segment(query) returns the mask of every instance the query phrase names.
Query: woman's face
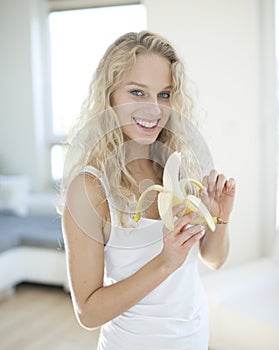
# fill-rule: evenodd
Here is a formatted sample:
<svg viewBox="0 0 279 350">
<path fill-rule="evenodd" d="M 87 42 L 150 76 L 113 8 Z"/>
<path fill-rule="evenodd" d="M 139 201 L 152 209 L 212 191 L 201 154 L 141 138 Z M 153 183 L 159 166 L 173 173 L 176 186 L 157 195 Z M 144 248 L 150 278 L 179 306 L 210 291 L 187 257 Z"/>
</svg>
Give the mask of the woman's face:
<svg viewBox="0 0 279 350">
<path fill-rule="evenodd" d="M 132 140 L 141 144 L 151 144 L 156 140 L 160 132 L 167 122 L 170 115 L 171 74 L 170 62 L 165 58 L 158 54 L 141 54 L 137 56 L 136 62 L 124 77 L 123 83 L 116 89 L 111 98 L 111 103 L 118 117 L 122 132 L 126 140 Z"/>
</svg>

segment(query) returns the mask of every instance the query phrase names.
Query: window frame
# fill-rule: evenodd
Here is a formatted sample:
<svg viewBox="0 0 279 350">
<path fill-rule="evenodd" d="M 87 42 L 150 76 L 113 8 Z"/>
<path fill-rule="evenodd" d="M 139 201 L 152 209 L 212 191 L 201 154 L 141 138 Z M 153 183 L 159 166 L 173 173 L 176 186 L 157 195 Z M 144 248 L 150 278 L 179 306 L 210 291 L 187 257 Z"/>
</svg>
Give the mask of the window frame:
<svg viewBox="0 0 279 350">
<path fill-rule="evenodd" d="M 85 9 L 95 8 L 102 7 L 106 7 L 119 6 L 126 5 L 143 4 L 143 1 L 139 0 L 48 0 L 48 8 L 49 12 L 60 11 L 72 10 Z"/>
</svg>

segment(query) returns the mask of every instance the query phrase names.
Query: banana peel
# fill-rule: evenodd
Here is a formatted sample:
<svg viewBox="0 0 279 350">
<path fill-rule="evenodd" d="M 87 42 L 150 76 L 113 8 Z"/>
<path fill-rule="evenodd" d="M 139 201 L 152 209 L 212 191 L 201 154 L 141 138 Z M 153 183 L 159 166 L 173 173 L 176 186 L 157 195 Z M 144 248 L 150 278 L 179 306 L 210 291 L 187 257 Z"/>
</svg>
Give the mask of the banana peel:
<svg viewBox="0 0 279 350">
<path fill-rule="evenodd" d="M 215 231 L 217 221 L 217 217 L 212 217 L 207 208 L 201 200 L 201 199 L 193 195 L 187 195 L 185 187 L 189 182 L 195 185 L 202 190 L 204 189 L 203 185 L 198 181 L 190 178 L 185 178 L 179 181 L 179 171 L 181 163 L 181 153 L 177 152 L 173 152 L 167 160 L 163 174 L 163 186 L 159 185 L 153 185 L 147 188 L 141 195 L 138 201 L 136 211 L 134 218 L 134 221 L 138 222 L 141 217 L 140 211 L 145 195 L 149 192 L 154 190 L 160 192 L 158 196 L 158 208 L 159 214 L 164 224 L 168 230 L 174 230 L 174 219 L 172 209 L 175 205 L 185 204 L 185 210 L 178 215 L 181 216 L 194 212 L 198 212 L 200 214 L 197 219 L 193 220 L 190 224 L 206 224 L 212 232 Z"/>
</svg>

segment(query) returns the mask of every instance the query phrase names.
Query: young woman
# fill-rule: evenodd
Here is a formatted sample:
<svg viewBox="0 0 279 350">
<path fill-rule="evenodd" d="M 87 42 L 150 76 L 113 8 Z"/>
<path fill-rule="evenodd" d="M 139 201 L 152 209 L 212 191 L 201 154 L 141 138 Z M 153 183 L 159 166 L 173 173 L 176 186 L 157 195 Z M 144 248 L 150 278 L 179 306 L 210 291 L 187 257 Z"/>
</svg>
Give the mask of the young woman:
<svg viewBox="0 0 279 350">
<path fill-rule="evenodd" d="M 89 330 L 102 326 L 97 350 L 166 350 L 206 350 L 208 346 L 208 320 L 207 303 L 197 270 L 198 252 L 206 264 L 214 269 L 220 268 L 227 258 L 229 247 L 228 226 L 235 193 L 235 180 L 224 176 L 213 169 L 207 174 L 203 174 L 203 165 L 190 142 L 196 134 L 192 118 L 193 103 L 185 87 L 185 77 L 181 61 L 168 41 L 156 34 L 146 31 L 138 33 L 129 33 L 121 37 L 108 48 L 93 77 L 88 97 L 83 106 L 79 124 L 75 131 L 67 161 L 72 163 L 65 173 L 65 188 L 66 198 L 63 215 L 63 227 L 71 292 L 75 313 L 81 325 Z M 150 184 L 161 184 L 166 159 L 176 150 L 182 153 L 181 176 L 190 175 L 203 183 L 205 187 L 199 194 L 212 215 L 222 219 L 213 233 L 204 225 L 192 225 L 193 219 L 198 215 L 193 213 L 178 217 L 185 207 L 180 205 L 173 207 L 173 214 L 176 218 L 173 230 L 168 230 L 159 218 L 156 196 L 151 196 L 139 222 L 135 223 L 132 218 L 140 195 Z"/>
</svg>

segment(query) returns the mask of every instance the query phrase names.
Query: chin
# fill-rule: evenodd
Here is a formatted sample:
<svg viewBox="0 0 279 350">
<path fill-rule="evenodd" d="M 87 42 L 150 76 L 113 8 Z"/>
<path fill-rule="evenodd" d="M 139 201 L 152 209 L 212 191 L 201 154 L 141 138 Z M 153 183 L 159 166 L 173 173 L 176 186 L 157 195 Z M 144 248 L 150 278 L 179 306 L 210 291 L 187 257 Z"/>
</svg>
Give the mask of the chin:
<svg viewBox="0 0 279 350">
<path fill-rule="evenodd" d="M 134 139 L 130 141 L 132 141 L 139 145 L 149 145 L 153 144 L 156 140 L 156 138 L 143 138 L 141 139 Z"/>
<path fill-rule="evenodd" d="M 154 143 L 157 139 L 159 135 L 159 133 L 155 133 L 152 135 L 141 135 L 135 134 L 129 133 L 131 134 L 126 133 L 123 134 L 125 142 L 133 142 L 139 145 L 150 145 Z"/>
</svg>

